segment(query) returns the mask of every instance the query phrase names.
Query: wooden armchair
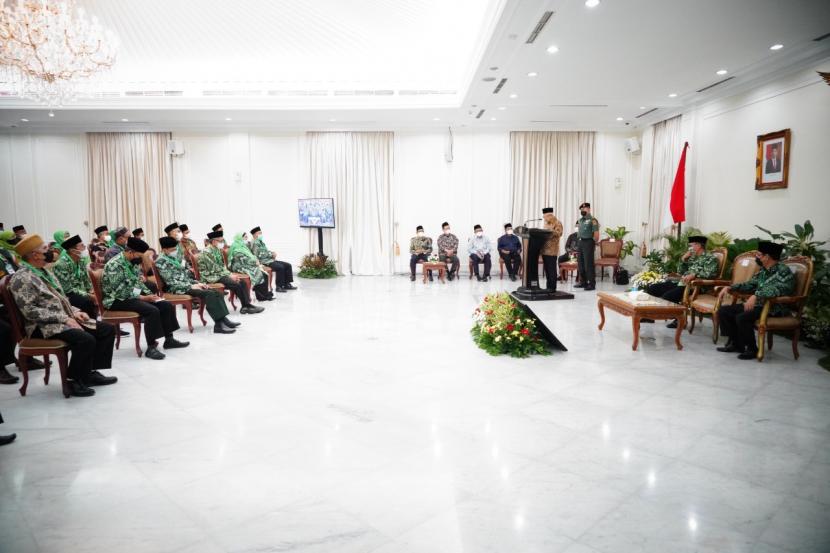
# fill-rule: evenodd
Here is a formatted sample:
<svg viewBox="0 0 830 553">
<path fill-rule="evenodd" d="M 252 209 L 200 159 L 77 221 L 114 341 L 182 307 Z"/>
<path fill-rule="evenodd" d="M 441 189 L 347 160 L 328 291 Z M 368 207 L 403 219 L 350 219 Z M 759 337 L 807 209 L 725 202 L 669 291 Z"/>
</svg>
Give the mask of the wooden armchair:
<svg viewBox="0 0 830 553">
<path fill-rule="evenodd" d="M 191 264 L 191 268 L 193 271 L 194 277 L 197 281 L 201 281 L 198 265 L 198 259 L 202 252 L 196 251 L 192 251 L 187 254 Z M 209 283 L 208 287 L 221 292 L 225 295 L 229 292 L 229 301 L 234 311 L 237 309 L 235 302 L 235 295 L 233 291 L 226 291 L 224 284 L 218 283 Z M 202 313 L 199 315 L 203 317 Z"/>
<path fill-rule="evenodd" d="M 25 397 L 29 381 L 28 370 L 28 361 L 30 357 L 43 356 L 45 368 L 44 384 L 48 386 L 50 374 L 50 367 L 49 356 L 54 355 L 58 361 L 63 395 L 68 398 L 70 394 L 66 376 L 68 364 L 68 347 L 66 343 L 60 340 L 29 338 L 25 336 L 25 324 L 21 313 L 8 288 L 9 275 L 0 279 L 0 297 L 7 308 L 13 337 L 18 346 L 18 358 L 20 370 L 23 375 L 23 383 L 18 393 Z"/>
<path fill-rule="evenodd" d="M 704 315 L 712 316 L 713 328 L 712 340 L 716 344 L 719 338 L 719 325 L 717 313 L 721 305 L 718 295 L 722 287 L 731 285 L 748 280 L 760 269 L 755 262 L 757 251 L 753 250 L 738 255 L 733 262 L 731 279 L 724 279 L 727 254 L 723 254 L 721 263 L 720 278 L 716 279 L 695 279 L 687 286 L 684 292 L 684 302 L 689 308 L 691 319 L 689 330 L 690 335 L 695 327 L 696 319 L 702 320 Z M 737 296 L 729 298 L 734 304 L 737 300 Z"/>
<path fill-rule="evenodd" d="M 141 317 L 137 312 L 129 311 L 113 311 L 104 309 L 101 282 L 103 270 L 88 268 L 88 272 L 93 288 L 94 293 L 100 314 L 103 321 L 115 325 L 118 330 L 121 324 L 132 324 L 134 329 L 135 349 L 138 357 L 142 357 L 143 353 L 140 343 L 141 327 Z M 120 332 L 116 332 L 116 349 L 120 348 Z"/>
<path fill-rule="evenodd" d="M 792 347 L 793 355 L 796 360 L 799 358 L 798 345 L 800 334 L 802 313 L 811 287 L 813 276 L 813 260 L 807 257 L 799 256 L 785 259 L 780 262 L 789 267 L 795 277 L 794 295 L 771 298 L 765 301 L 762 310 L 761 316 L 755 325 L 758 331 L 758 351 L 757 358 L 760 363 L 763 359 L 765 354 L 765 335 L 767 339 L 767 347 L 770 351 L 773 346 L 773 331 L 792 331 Z M 769 315 L 772 305 L 787 305 L 795 313 L 790 315 L 773 317 Z"/>
<path fill-rule="evenodd" d="M 621 255 L 623 244 L 621 240 L 603 239 L 599 242 L 600 256 L 595 262 L 595 267 L 599 269 L 601 280 L 604 280 L 605 272 L 605 267 L 612 267 L 612 278 L 616 277 L 619 268 Z"/>
<path fill-rule="evenodd" d="M 154 261 L 145 258 L 145 262 L 149 262 L 149 269 L 152 273 L 158 289 L 160 297 L 174 305 L 178 305 L 182 307 L 186 313 L 189 332 L 193 334 L 192 314 L 194 303 L 198 305 L 198 312 L 204 327 L 207 324 L 204 315 L 204 303 L 187 294 L 176 294 L 165 292 L 167 286 L 163 278 Z"/>
</svg>

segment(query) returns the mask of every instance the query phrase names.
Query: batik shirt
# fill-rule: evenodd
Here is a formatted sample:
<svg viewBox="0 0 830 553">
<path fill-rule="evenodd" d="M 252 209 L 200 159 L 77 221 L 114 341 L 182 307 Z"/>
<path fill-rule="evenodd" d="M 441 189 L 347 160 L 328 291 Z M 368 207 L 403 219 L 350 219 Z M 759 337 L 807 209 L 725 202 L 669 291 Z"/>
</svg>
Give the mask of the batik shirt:
<svg viewBox="0 0 830 553">
<path fill-rule="evenodd" d="M 230 276 L 230 272 L 225 266 L 222 254 L 223 252 L 212 246 L 207 248 L 199 255 L 198 262 L 199 275 L 202 282 L 209 283 L 217 283 L 222 277 Z"/>
<path fill-rule="evenodd" d="M 250 277 L 252 285 L 257 285 L 261 283 L 265 275 L 261 269 L 258 262 L 254 257 L 247 255 L 241 251 L 236 251 L 228 262 L 232 271 L 245 274 Z"/>
<path fill-rule="evenodd" d="M 795 286 L 795 278 L 789 267 L 781 263 L 776 263 L 771 268 L 762 268 L 747 281 L 732 285 L 730 289 L 736 291 L 754 294 L 759 302 L 758 307 L 762 306 L 763 302 L 770 298 L 789 295 L 793 293 Z M 770 313 L 776 316 L 788 313 L 789 309 L 785 305 L 772 305 Z"/>
<path fill-rule="evenodd" d="M 102 281 L 103 303 L 105 308 L 109 309 L 115 301 L 123 301 L 135 299 L 142 295 L 151 295 L 152 293 L 141 279 L 140 269 L 129 262 L 122 252 L 106 263 L 103 274 Z"/>
<path fill-rule="evenodd" d="M 453 250 L 453 255 L 457 255 L 458 251 L 459 240 L 454 234 L 450 233 L 451 234 L 442 234 L 437 238 L 436 242 L 438 249 L 439 255 L 443 257 L 448 255 L 447 250 Z"/>
<path fill-rule="evenodd" d="M 66 294 L 89 295 L 92 291 L 92 285 L 88 274 L 86 260 L 81 257 L 77 262 L 69 256 L 70 255 L 65 253 L 61 255 L 53 268 L 53 272 L 60 284 Z"/>
<path fill-rule="evenodd" d="M 196 244 L 192 239 L 188 238 L 182 238 L 180 241 L 180 245 L 184 252 L 199 252 L 198 248 Z"/>
<path fill-rule="evenodd" d="M 257 258 L 261 263 L 266 264 L 270 263 L 274 261 L 274 257 L 270 250 L 269 251 L 267 247 L 262 239 L 260 238 L 251 241 L 250 248 L 252 252 Z"/>
<path fill-rule="evenodd" d="M 425 254 L 427 255 L 433 252 L 432 239 L 426 236 L 416 236 L 410 239 L 410 254 L 415 255 Z"/>
<path fill-rule="evenodd" d="M 696 278 L 705 279 L 717 278 L 718 274 L 718 260 L 714 255 L 708 252 L 704 252 L 699 255 L 693 255 L 685 261 L 681 262 L 678 271 L 684 276 L 693 274 Z M 677 285 L 685 286 L 684 280 L 680 280 Z"/>
<path fill-rule="evenodd" d="M 10 277 L 9 290 L 23 317 L 26 336 L 30 338 L 37 327 L 45 338 L 49 338 L 66 330 L 66 321 L 80 311 L 71 306 L 60 290 L 60 285 L 43 269 L 38 270 L 24 264 Z"/>
<path fill-rule="evenodd" d="M 197 281 L 191 277 L 190 273 L 182 263 L 174 256 L 162 254 L 155 261 L 156 266 L 166 286 L 167 291 L 174 294 L 187 294 L 193 287 Z"/>
</svg>

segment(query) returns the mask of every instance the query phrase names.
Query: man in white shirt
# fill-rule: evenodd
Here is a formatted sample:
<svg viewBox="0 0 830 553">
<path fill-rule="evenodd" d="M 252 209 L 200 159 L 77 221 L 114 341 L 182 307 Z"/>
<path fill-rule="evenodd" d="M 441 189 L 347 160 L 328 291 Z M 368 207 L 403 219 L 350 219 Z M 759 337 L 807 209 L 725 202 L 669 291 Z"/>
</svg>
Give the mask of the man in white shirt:
<svg viewBox="0 0 830 553">
<path fill-rule="evenodd" d="M 490 251 L 492 250 L 492 245 L 490 239 L 484 235 L 481 225 L 474 225 L 474 236 L 468 240 L 468 252 L 473 265 L 474 273 L 478 281 L 488 281 L 490 277 L 491 261 Z M 484 277 L 480 276 L 478 265 L 484 263 Z"/>
</svg>

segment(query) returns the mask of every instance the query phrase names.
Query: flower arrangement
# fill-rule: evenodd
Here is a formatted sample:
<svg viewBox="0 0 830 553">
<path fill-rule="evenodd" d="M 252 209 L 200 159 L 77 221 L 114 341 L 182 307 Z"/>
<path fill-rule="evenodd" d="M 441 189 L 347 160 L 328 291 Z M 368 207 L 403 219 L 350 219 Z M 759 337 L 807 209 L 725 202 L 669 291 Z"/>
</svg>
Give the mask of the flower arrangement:
<svg viewBox="0 0 830 553">
<path fill-rule="evenodd" d="M 316 254 L 310 254 L 303 257 L 298 275 L 303 278 L 322 279 L 334 278 L 338 276 L 336 266 L 333 260 L 329 259 L 325 256 L 321 256 Z"/>
<path fill-rule="evenodd" d="M 532 354 L 549 355 L 551 350 L 536 328 L 536 319 L 528 318 L 526 314 L 509 294 L 503 292 L 485 296 L 482 302 L 473 313 L 474 324 L 471 330 L 472 338 L 478 346 L 492 355 L 508 354 L 514 357 L 527 357 Z"/>
<path fill-rule="evenodd" d="M 665 275 L 655 271 L 649 270 L 645 270 L 633 276 L 630 283 L 633 287 L 639 290 L 643 290 L 650 285 L 663 282 L 666 280 Z"/>
</svg>

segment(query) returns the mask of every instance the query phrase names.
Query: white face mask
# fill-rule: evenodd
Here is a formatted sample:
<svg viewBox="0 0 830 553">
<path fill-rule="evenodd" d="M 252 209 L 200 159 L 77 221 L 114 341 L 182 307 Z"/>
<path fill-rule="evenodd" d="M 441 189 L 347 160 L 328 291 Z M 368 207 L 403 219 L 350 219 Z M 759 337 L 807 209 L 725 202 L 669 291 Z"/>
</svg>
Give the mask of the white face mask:
<svg viewBox="0 0 830 553">
<path fill-rule="evenodd" d="M 108 234 L 104 234 L 101 239 L 102 241 L 107 242 L 108 242 L 110 237 L 109 236 Z"/>
<path fill-rule="evenodd" d="M 418 231 L 417 233 L 417 237 L 418 235 L 419 237 L 424 235 L 424 232 L 422 231 Z"/>
<path fill-rule="evenodd" d="M 483 235 L 483 231 L 478 231 L 474 234 L 478 237 L 482 237 Z"/>
<path fill-rule="evenodd" d="M 513 230 L 511 229 L 507 229 L 506 232 L 507 235 L 511 235 L 513 234 Z"/>
<path fill-rule="evenodd" d="M 220 249 L 223 249 L 225 245 L 224 241 L 221 241 L 216 243 L 216 247 Z"/>
<path fill-rule="evenodd" d="M 171 235 L 174 239 L 179 240 L 181 236 L 180 232 L 178 231 L 173 231 L 171 234 Z"/>
<path fill-rule="evenodd" d="M 450 234 L 450 230 L 449 228 L 445 228 L 444 230 L 443 228 L 443 234 L 448 235 Z"/>
</svg>

